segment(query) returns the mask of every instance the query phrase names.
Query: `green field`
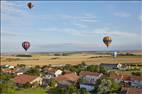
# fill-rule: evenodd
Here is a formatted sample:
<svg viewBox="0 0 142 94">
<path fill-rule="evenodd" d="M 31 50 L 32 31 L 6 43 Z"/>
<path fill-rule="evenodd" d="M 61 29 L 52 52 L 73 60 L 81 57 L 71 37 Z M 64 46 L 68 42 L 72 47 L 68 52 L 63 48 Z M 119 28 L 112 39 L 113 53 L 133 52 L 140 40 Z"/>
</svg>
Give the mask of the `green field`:
<svg viewBox="0 0 142 94">
<path fill-rule="evenodd" d="M 26 89 L 22 89 L 15 92 L 17 93 L 14 94 L 48 94 L 45 89 L 39 88 L 30 88 Z"/>
</svg>

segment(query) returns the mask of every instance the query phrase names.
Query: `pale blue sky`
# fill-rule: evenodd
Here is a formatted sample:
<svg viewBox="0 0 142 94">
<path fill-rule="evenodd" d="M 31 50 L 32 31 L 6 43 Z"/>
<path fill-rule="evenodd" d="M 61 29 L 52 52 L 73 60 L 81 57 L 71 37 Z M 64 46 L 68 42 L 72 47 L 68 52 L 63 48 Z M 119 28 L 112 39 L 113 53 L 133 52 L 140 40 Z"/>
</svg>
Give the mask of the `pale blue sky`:
<svg viewBox="0 0 142 94">
<path fill-rule="evenodd" d="M 138 1 L 132 1 L 134 2 L 126 1 L 111 1 L 107 2 L 101 1 L 61 1 L 32 1 L 34 6 L 31 11 L 26 7 L 27 1 L 1 1 L 1 33 L 2 41 L 1 39 L 2 52 L 24 52 L 24 49 L 21 47 L 21 43 L 25 40 L 30 41 L 31 45 L 29 52 L 44 51 L 71 51 L 94 50 L 92 51 L 101 50 L 142 50 L 142 32 L 141 28 L 142 16 L 142 2 Z M 112 45 L 107 49 L 103 43 L 102 38 L 107 35 L 112 37 Z"/>
</svg>

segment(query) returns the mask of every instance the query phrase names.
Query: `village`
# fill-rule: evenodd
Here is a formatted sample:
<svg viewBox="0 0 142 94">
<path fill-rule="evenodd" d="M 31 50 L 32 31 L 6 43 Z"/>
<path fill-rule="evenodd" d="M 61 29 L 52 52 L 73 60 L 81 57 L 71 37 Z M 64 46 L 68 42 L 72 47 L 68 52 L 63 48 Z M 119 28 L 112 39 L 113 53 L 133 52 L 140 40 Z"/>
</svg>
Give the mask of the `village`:
<svg viewBox="0 0 142 94">
<path fill-rule="evenodd" d="M 39 65 L 33 66 L 27 66 L 23 64 L 20 64 L 16 66 L 8 65 L 1 65 L 1 78 L 0 82 L 1 86 L 1 90 L 2 94 L 7 94 L 6 92 L 12 92 L 8 94 L 19 94 L 14 92 L 15 90 L 17 91 L 23 89 L 31 88 L 35 89 L 39 87 L 47 91 L 43 94 L 142 94 L 142 65 L 140 64 L 108 64 L 92 65 L 88 65 L 84 62 L 80 63 L 82 64 L 74 65 L 67 64 L 63 65 L 55 65 L 49 64 L 51 65 L 37 66 Z M 7 82 L 7 87 L 6 85 Z M 32 93 L 35 94 L 37 93 Z"/>
</svg>

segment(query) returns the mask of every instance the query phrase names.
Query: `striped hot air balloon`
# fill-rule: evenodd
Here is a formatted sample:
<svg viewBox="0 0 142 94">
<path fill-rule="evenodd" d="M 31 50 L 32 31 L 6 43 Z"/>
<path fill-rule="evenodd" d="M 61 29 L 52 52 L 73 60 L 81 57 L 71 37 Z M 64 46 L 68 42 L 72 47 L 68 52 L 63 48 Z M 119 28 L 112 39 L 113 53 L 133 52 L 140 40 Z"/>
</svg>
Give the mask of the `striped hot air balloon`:
<svg viewBox="0 0 142 94">
<path fill-rule="evenodd" d="M 108 47 L 109 47 L 112 41 L 112 38 L 109 36 L 105 36 L 103 39 L 104 44 Z"/>
<path fill-rule="evenodd" d="M 26 41 L 25 40 L 22 44 L 22 46 L 25 50 L 26 52 L 30 46 L 30 42 Z"/>
</svg>

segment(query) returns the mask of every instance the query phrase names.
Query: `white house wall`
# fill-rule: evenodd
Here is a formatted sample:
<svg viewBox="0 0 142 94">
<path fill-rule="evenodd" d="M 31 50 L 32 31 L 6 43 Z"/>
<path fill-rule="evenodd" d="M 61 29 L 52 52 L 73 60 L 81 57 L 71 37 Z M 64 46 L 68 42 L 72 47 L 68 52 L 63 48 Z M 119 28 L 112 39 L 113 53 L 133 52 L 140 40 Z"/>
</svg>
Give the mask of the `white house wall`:
<svg viewBox="0 0 142 94">
<path fill-rule="evenodd" d="M 94 86 L 88 85 L 80 84 L 80 88 L 84 88 L 89 91 L 92 91 L 94 88 Z"/>
</svg>

